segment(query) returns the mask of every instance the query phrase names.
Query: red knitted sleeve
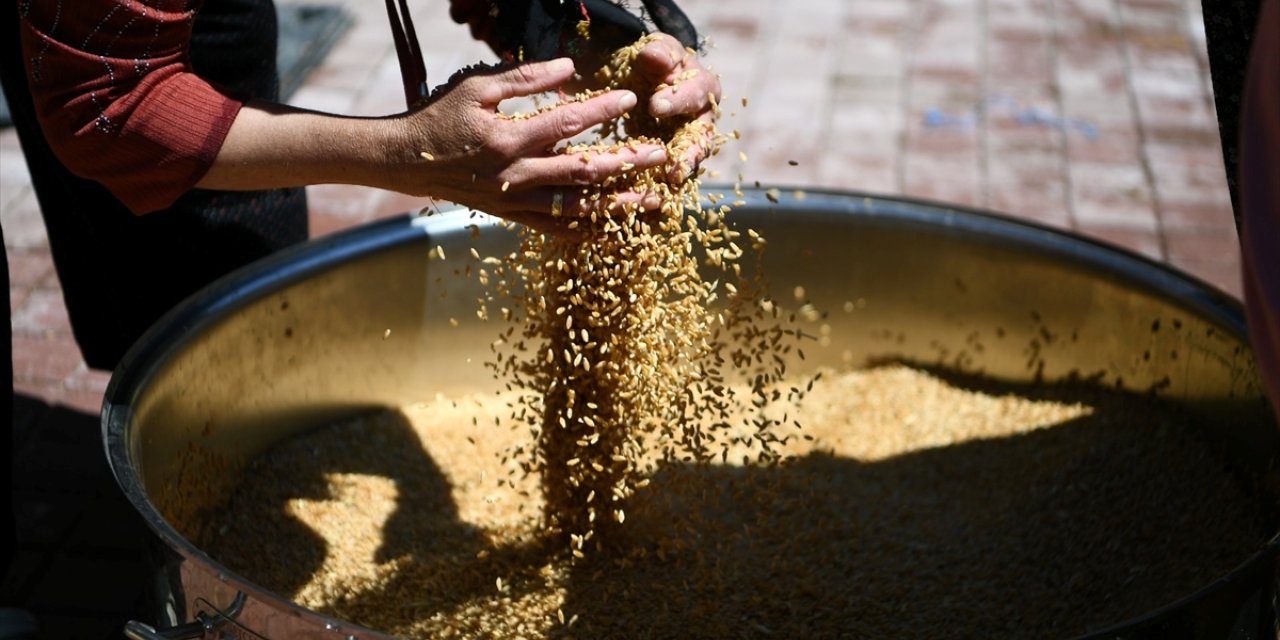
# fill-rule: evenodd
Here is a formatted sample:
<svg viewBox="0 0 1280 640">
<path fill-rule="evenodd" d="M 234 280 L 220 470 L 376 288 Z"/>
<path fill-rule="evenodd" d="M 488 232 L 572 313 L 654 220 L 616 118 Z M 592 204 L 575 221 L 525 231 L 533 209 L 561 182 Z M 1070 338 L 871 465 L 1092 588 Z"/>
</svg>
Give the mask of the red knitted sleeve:
<svg viewBox="0 0 1280 640">
<path fill-rule="evenodd" d="M 191 72 L 188 50 L 194 16 L 202 0 L 53 0 L 20 3 L 22 47 L 36 112 L 48 142 L 61 161 L 75 174 L 100 182 L 137 214 L 166 208 L 200 180 L 213 162 L 242 103 L 215 88 Z"/>
</svg>

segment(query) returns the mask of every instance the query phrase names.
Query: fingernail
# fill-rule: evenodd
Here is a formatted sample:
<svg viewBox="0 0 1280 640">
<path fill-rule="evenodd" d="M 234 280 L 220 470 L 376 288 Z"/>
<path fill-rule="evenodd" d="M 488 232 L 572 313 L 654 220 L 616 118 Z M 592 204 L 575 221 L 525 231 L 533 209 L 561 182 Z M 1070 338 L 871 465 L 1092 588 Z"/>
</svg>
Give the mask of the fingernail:
<svg viewBox="0 0 1280 640">
<path fill-rule="evenodd" d="M 618 101 L 619 108 L 625 111 L 628 111 L 634 107 L 637 103 L 637 96 L 633 93 L 629 91 L 623 91 L 621 96 Z"/>
<path fill-rule="evenodd" d="M 652 106 L 652 113 L 656 116 L 663 116 L 668 114 L 672 111 L 673 107 L 672 103 L 668 100 L 664 99 L 656 99 Z"/>
<path fill-rule="evenodd" d="M 572 70 L 574 66 L 572 59 L 568 58 L 559 58 L 549 62 L 548 67 L 551 72 L 556 73 L 561 73 Z"/>
<path fill-rule="evenodd" d="M 647 162 L 655 165 L 666 161 L 667 155 L 665 149 L 659 148 L 649 153 L 646 159 Z"/>
</svg>

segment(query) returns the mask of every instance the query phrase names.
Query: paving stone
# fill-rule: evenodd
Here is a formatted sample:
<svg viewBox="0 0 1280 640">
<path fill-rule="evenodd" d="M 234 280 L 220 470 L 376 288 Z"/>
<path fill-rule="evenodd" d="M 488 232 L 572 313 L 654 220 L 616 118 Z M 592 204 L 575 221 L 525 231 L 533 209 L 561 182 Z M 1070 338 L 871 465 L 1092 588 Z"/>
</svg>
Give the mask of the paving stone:
<svg viewBox="0 0 1280 640">
<path fill-rule="evenodd" d="M 71 330 L 70 320 L 60 291 L 44 289 L 36 289 L 30 293 L 20 308 L 14 311 L 11 321 L 13 331 L 26 333 L 48 337 L 50 335 L 69 334 Z"/>
<path fill-rule="evenodd" d="M 1134 228 L 1127 226 L 1115 226 L 1104 223 L 1095 223 L 1091 222 L 1078 222 L 1076 229 L 1081 234 L 1104 241 L 1108 243 L 1158 261 L 1163 261 L 1164 258 L 1159 235 L 1152 229 Z"/>
<path fill-rule="evenodd" d="M 1069 166 L 1075 192 L 1101 197 L 1130 197 L 1145 201 L 1149 199 L 1150 188 L 1143 166 L 1136 163 L 1074 163 Z"/>
<path fill-rule="evenodd" d="M 1012 184 L 992 183 L 988 185 L 986 207 L 992 210 L 1063 229 L 1069 229 L 1072 219 L 1066 185 L 1062 180 L 1049 180 L 1044 182 Z"/>
<path fill-rule="evenodd" d="M 716 44 L 727 48 L 732 47 L 744 47 L 752 45 L 761 32 L 761 17 L 744 14 L 729 14 L 715 14 L 704 23 L 703 29 Z"/>
<path fill-rule="evenodd" d="M 334 215 L 330 213 L 321 211 L 310 213 L 310 222 L 309 233 L 311 238 L 317 238 L 350 228 L 354 225 L 350 218 Z"/>
<path fill-rule="evenodd" d="M 1154 203 L 1140 196 L 1130 197 L 1102 198 L 1077 193 L 1073 195 L 1071 203 L 1075 221 L 1081 228 L 1088 227 L 1096 233 L 1104 233 L 1108 230 L 1116 231 L 1117 235 L 1127 237 L 1134 233 L 1158 233 L 1159 228 L 1158 219 L 1154 210 Z"/>
<path fill-rule="evenodd" d="M 429 198 L 409 196 L 386 190 L 371 213 L 371 221 L 406 214 L 416 214 L 422 210 L 433 206 L 433 201 Z"/>
<path fill-rule="evenodd" d="M 53 270 L 52 260 L 47 250 L 37 251 L 7 251 L 9 274 L 9 287 L 14 288 L 33 288 L 39 285 Z"/>
<path fill-rule="evenodd" d="M 1117 18 L 1114 0 L 1075 0 L 1059 5 L 1055 3 L 1055 8 L 1061 11 L 1059 22 L 1074 21 L 1087 22 L 1101 24 L 1109 24 Z"/>
<path fill-rule="evenodd" d="M 1065 189 L 1070 176 L 1064 150 L 1060 141 L 1057 148 L 1046 148 L 1042 149 L 1010 147 L 1003 151 L 992 149 L 992 141 L 988 142 L 985 173 L 988 184 L 993 185 L 999 184 L 1007 189 L 1022 187 L 1033 193 L 1040 193 L 1044 185 L 1051 185 L 1055 190 L 1059 188 Z"/>
<path fill-rule="evenodd" d="M 1240 300 L 1243 296 L 1242 271 L 1238 260 L 1217 260 L 1201 261 L 1188 258 L 1171 258 L 1169 264 L 1179 271 L 1212 285 L 1227 294 Z"/>
<path fill-rule="evenodd" d="M 1205 228 L 1165 230 L 1164 237 L 1170 262 L 1184 264 L 1198 264 L 1218 262 L 1230 265 L 1239 249 L 1239 241 L 1233 224 L 1225 224 L 1212 229 Z"/>
<path fill-rule="evenodd" d="M 6 204 L 16 199 L 26 191 L 30 190 L 30 175 L 20 148 L 6 145 L 0 148 L 0 204 Z"/>
<path fill-rule="evenodd" d="M 11 127 L 0 128 L 0 150 L 7 151 L 20 151 L 21 148 L 16 129 Z"/>
<path fill-rule="evenodd" d="M 1173 99 L 1192 100 L 1205 98 L 1201 75 L 1197 69 L 1144 69 L 1140 72 L 1136 71 L 1131 74 L 1134 92 L 1138 95 Z"/>
<path fill-rule="evenodd" d="M 315 185 L 307 187 L 307 191 L 312 237 L 326 233 L 335 229 L 367 221 L 371 216 L 380 194 L 379 190 L 349 185 Z"/>
<path fill-rule="evenodd" d="M 985 50 L 987 73 L 1006 81 L 1035 80 L 1051 76 L 1053 65 L 1052 51 L 1049 39 L 1045 33 L 1017 30 L 995 30 L 985 44 Z"/>
<path fill-rule="evenodd" d="M 1219 166 L 1210 165 L 1156 162 L 1151 162 L 1151 171 L 1156 192 L 1162 203 L 1220 203 L 1229 209 L 1230 203 L 1223 170 Z"/>
<path fill-rule="evenodd" d="M 901 121 L 900 111 L 904 94 L 904 83 L 901 75 L 896 73 L 874 74 L 846 73 L 842 71 L 831 78 L 830 94 L 834 103 L 841 107 L 833 110 L 833 125 L 847 118 L 858 118 L 864 109 L 872 108 L 881 109 L 880 114 L 891 122 Z"/>
<path fill-rule="evenodd" d="M 1162 227 L 1169 233 L 1183 231 L 1198 231 L 1206 229 L 1216 229 L 1227 225 L 1234 229 L 1235 221 L 1229 203 L 1214 202 L 1208 203 L 1184 202 L 1162 202 L 1158 208 Z"/>
<path fill-rule="evenodd" d="M 931 200 L 980 207 L 986 203 L 976 164 L 959 156 L 943 158 L 938 154 L 932 155 L 908 155 L 903 166 L 902 182 L 903 193 L 910 196 Z"/>
<path fill-rule="evenodd" d="M 1126 29 L 1140 32 L 1179 33 L 1184 29 L 1184 15 L 1180 2 L 1140 0 L 1118 0 L 1116 4 L 1119 10 Z"/>
<path fill-rule="evenodd" d="M 75 388 L 71 387 L 63 387 L 54 399 L 59 405 L 70 409 L 97 416 L 101 412 L 104 393 L 100 390 Z"/>
<path fill-rule="evenodd" d="M 899 104 L 886 102 L 880 103 L 867 103 L 837 110 L 832 115 L 829 130 L 832 137 L 852 136 L 843 146 L 855 148 L 866 147 L 869 139 L 879 142 L 889 143 L 886 149 L 877 148 L 878 152 L 892 154 L 896 146 L 897 138 L 905 128 L 904 118 Z"/>
<path fill-rule="evenodd" d="M 92 417 L 96 421 L 101 413 L 104 394 L 110 380 L 111 372 L 90 369 L 82 362 L 79 368 L 65 379 L 61 393 L 57 398 L 59 405 L 69 410 L 78 412 Z"/>
<path fill-rule="evenodd" d="M 980 151 L 980 142 L 976 128 L 947 128 L 925 129 L 908 127 L 904 144 L 904 153 L 910 158 L 918 156 L 942 156 L 955 161 L 967 160 L 975 163 Z"/>
<path fill-rule="evenodd" d="M 844 188 L 880 194 L 893 194 L 901 192 L 895 163 L 871 156 L 836 151 L 823 154 L 819 168 L 819 183 L 838 188 Z"/>
<path fill-rule="evenodd" d="M 1143 162 L 1142 152 L 1143 148 L 1142 139 L 1133 127 L 1097 127 L 1094 136 L 1080 135 L 1066 136 L 1065 141 L 1067 160 L 1072 163 L 1120 164 L 1131 165 Z"/>
<path fill-rule="evenodd" d="M 1150 31 L 1134 30 L 1126 33 L 1125 41 L 1135 69 L 1143 70 L 1152 69 L 1197 73 L 1200 69 L 1192 40 L 1184 30 L 1162 31 Z"/>
<path fill-rule="evenodd" d="M 940 114 L 947 122 L 974 117 L 979 107 L 985 103 L 987 97 L 976 83 L 959 84 L 933 79 L 913 77 L 908 87 L 906 101 L 909 111 L 908 124 L 924 122 L 927 114 Z"/>
<path fill-rule="evenodd" d="M 25 380 L 59 386 L 83 361 L 78 347 L 68 334 L 52 334 L 55 339 L 49 339 L 45 336 L 20 333 L 15 333 L 12 338 L 12 353 L 15 384 Z"/>
<path fill-rule="evenodd" d="M 10 290 L 9 295 L 9 309 L 11 314 L 22 306 L 31 291 L 30 289 L 22 288 L 24 289 Z"/>
<path fill-rule="evenodd" d="M 1148 129 L 1142 145 L 1148 158 L 1155 162 L 1189 165 L 1202 165 L 1215 167 L 1218 171 L 1223 172 L 1224 180 L 1223 185 L 1225 189 L 1225 172 L 1224 161 L 1220 144 L 1216 139 L 1212 144 L 1197 145 L 1181 140 L 1171 140 L 1164 137 L 1157 137 Z"/>
<path fill-rule="evenodd" d="M 357 94 L 353 90 L 303 85 L 289 97 L 288 103 L 296 107 L 328 113 L 350 113 L 357 99 Z"/>
<path fill-rule="evenodd" d="M 1110 130 L 1128 130 L 1136 134 L 1139 130 L 1140 121 L 1137 113 L 1125 90 L 1123 78 L 1120 78 L 1119 87 L 1108 88 L 1105 82 L 1100 80 L 1096 85 L 1084 88 L 1064 87 L 1061 96 L 1061 110 L 1064 117 L 1085 121 L 1102 132 Z"/>
<path fill-rule="evenodd" d="M 0 211 L 0 223 L 3 227 L 4 242 L 7 250 L 42 250 L 48 246 L 47 233 L 33 191 L 24 189 L 15 199 L 4 203 Z"/>
<path fill-rule="evenodd" d="M 797 136 L 795 130 L 772 130 L 766 135 L 751 136 L 744 148 L 747 158 L 744 174 L 749 180 L 757 180 L 766 185 L 775 186 L 813 186 L 818 184 L 819 168 L 816 159 L 820 157 L 822 141 L 810 138 Z"/>
<path fill-rule="evenodd" d="M 368 65 L 370 60 L 363 56 L 356 57 L 333 55 L 328 55 L 325 59 L 306 80 L 305 86 L 312 89 L 321 89 L 334 91 L 334 95 L 348 95 L 362 87 L 369 77 Z"/>
<path fill-rule="evenodd" d="M 1168 126 L 1172 127 L 1183 126 L 1205 127 L 1216 126 L 1216 117 L 1213 106 L 1202 95 L 1188 98 L 1169 97 L 1149 94 L 1139 94 L 1136 98 L 1140 118 L 1145 126 Z"/>
</svg>

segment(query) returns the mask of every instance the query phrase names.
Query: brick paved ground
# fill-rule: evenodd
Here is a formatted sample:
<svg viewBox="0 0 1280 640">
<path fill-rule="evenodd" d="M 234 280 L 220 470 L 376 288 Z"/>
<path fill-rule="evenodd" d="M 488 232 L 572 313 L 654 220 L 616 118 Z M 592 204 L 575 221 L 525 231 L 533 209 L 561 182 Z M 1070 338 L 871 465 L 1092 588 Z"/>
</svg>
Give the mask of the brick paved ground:
<svg viewBox="0 0 1280 640">
<path fill-rule="evenodd" d="M 705 61 L 722 75 L 729 116 L 724 125 L 742 133 L 746 165 L 732 151 L 709 163 L 721 182 L 740 174 L 767 185 L 818 186 L 914 196 L 976 206 L 1103 238 L 1182 269 L 1238 296 L 1238 245 L 1226 191 L 1198 0 L 683 0 L 683 5 L 710 42 Z M 109 374 L 86 369 L 74 343 L 16 135 L 0 131 L 0 216 L 10 265 L 15 382 L 33 454 L 51 456 L 74 440 L 93 458 L 96 415 Z M 355 25 L 291 101 L 303 107 L 372 116 L 399 111 L 403 97 L 381 2 L 345 0 Z M 376 190 L 343 186 L 311 187 L 313 234 L 318 235 L 423 206 L 424 202 Z M 411 0 L 432 81 L 438 83 L 459 67 L 492 56 L 447 19 L 446 0 Z M 111 493 L 104 466 L 77 476 L 87 489 L 63 495 L 63 522 L 41 535 L 103 560 L 120 547 L 76 547 L 77 533 L 97 528 L 105 516 L 76 511 Z M 43 556 L 31 576 L 66 565 L 68 556 Z M 38 434 L 52 422 L 64 433 Z"/>
<path fill-rule="evenodd" d="M 721 74 L 731 116 L 725 124 L 742 132 L 748 162 L 742 167 L 736 153 L 724 153 L 710 164 L 724 182 L 739 175 L 771 185 L 820 186 L 916 196 L 990 209 L 1107 239 L 1173 265 L 1238 296 L 1238 248 L 1222 166 L 1197 0 L 734 0 L 684 0 L 683 5 L 710 41 L 706 62 Z M 95 412 L 109 375 L 86 369 L 72 340 L 39 215 L 13 131 L 0 132 L 0 211 L 10 263 L 17 390 L 48 401 Z M 343 113 L 374 115 L 397 111 L 403 101 L 382 3 L 346 1 L 355 25 L 291 101 L 297 105 Z M 311 187 L 313 233 L 317 235 L 422 206 L 424 202 L 382 191 L 344 186 Z M 446 0 L 413 1 L 431 82 L 442 82 L 455 68 L 492 56 L 446 17 Z"/>
</svg>

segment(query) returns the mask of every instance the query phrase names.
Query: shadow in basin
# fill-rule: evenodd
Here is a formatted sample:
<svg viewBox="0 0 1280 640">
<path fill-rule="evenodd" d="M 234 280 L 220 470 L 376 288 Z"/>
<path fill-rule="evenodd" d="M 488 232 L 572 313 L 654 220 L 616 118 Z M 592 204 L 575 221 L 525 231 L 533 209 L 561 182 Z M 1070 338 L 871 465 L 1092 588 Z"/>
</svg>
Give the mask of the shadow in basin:
<svg viewBox="0 0 1280 640">
<path fill-rule="evenodd" d="M 569 564 L 562 540 L 529 531 L 526 522 L 508 531 L 483 531 L 461 520 L 450 480 L 423 447 L 407 417 L 394 411 L 311 432 L 275 451 L 232 499 L 257 501 L 255 509 L 234 505 L 235 519 L 216 523 L 206 547 L 213 557 L 274 592 L 292 597 L 317 578 L 334 546 L 365 536 L 367 546 L 351 557 L 363 559 L 316 611 L 402 636 L 446 628 L 484 637 L 503 637 L 506 621 L 558 637 L 868 637 L 1072 637 L 1157 609 L 1208 584 L 1258 550 L 1276 523 L 1265 496 L 1253 495 L 1189 419 L 1147 398 L 1077 389 L 1010 386 L 952 375 L 946 384 L 991 394 L 1087 405 L 1077 418 L 1007 437 L 972 440 L 880 458 L 853 459 L 819 448 L 778 467 L 667 465 L 626 504 L 626 520 L 605 548 Z M 297 516 L 300 510 L 350 527 L 327 528 L 328 540 Z M 542 619 L 506 620 L 512 609 Z M 289 571 L 274 575 L 262 558 Z"/>
<path fill-rule="evenodd" d="M 354 590 L 320 611 L 363 624 L 361 612 L 393 590 L 406 587 L 400 577 L 405 565 L 446 565 L 459 554 L 486 548 L 481 531 L 459 520 L 451 484 L 434 460 L 424 451 L 411 425 L 398 413 L 387 412 L 321 428 L 277 446 L 246 469 L 244 482 L 230 495 L 231 504 L 206 525 L 202 537 L 209 555 L 270 591 L 294 597 L 310 583 L 323 582 L 322 568 L 334 544 L 367 544 L 367 567 L 379 566 L 379 578 L 361 590 Z M 432 596 L 428 587 L 413 615 L 430 615 L 422 607 L 448 607 L 450 602 Z M 324 526 L 342 539 L 326 540 L 307 520 L 349 522 L 349 526 Z M 465 600 L 466 592 L 443 594 Z M 359 575 L 372 576 L 366 568 Z"/>
<path fill-rule="evenodd" d="M 1236 566 L 1262 545 L 1272 520 L 1185 418 L 1143 398 L 1059 389 L 1007 386 L 955 376 L 948 383 L 980 387 L 984 393 L 1004 393 L 1092 405 L 1086 416 L 1014 436 L 970 441 L 866 462 L 815 451 L 779 468 L 668 466 L 628 505 L 626 524 L 608 551 L 575 568 L 563 610 L 579 617 L 568 633 L 580 637 L 866 637 L 1073 637 L 1153 610 L 1197 590 Z"/>
</svg>

